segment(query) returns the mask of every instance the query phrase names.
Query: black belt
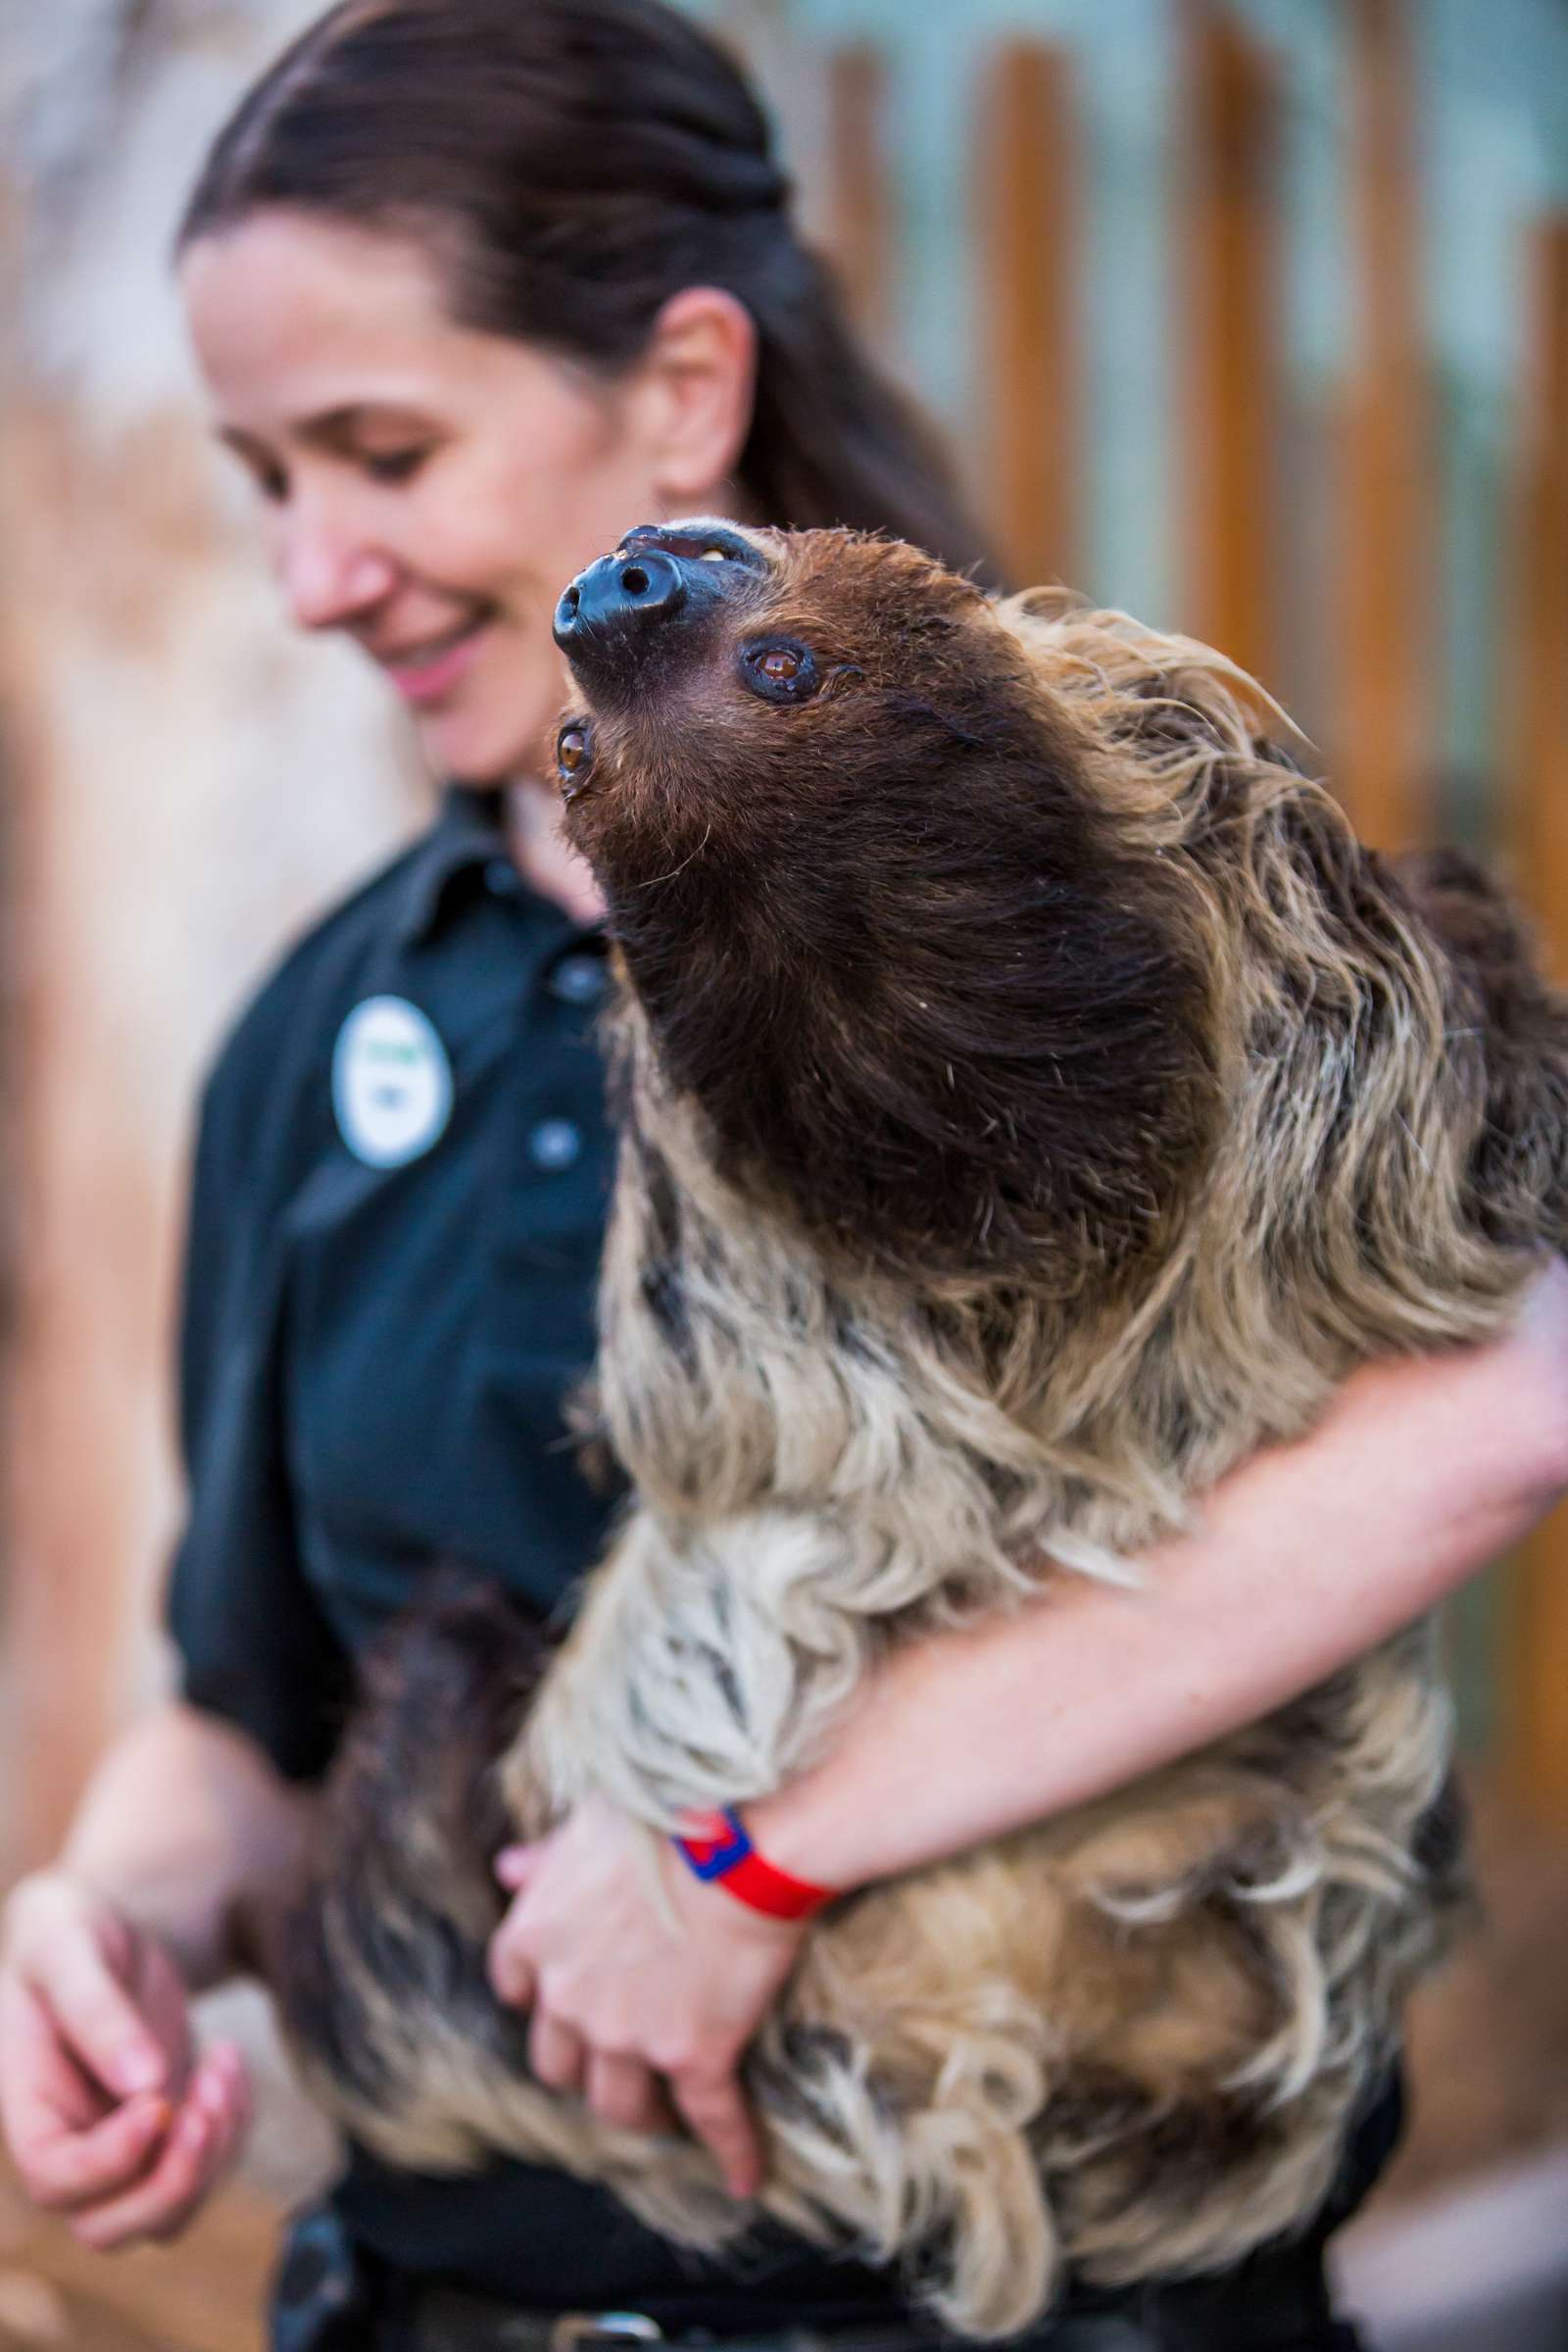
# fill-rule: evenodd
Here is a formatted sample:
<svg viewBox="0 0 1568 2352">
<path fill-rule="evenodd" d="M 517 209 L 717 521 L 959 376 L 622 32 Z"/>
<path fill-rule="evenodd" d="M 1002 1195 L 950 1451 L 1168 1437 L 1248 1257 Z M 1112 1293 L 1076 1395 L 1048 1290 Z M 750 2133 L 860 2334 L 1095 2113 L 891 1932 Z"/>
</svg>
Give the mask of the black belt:
<svg viewBox="0 0 1568 2352">
<path fill-rule="evenodd" d="M 457 2291 L 433 2288 L 418 2293 L 395 2342 L 397 2352 L 641 2352 L 644 2346 L 664 2346 L 667 2352 L 940 2352 L 949 2339 L 906 2326 L 850 2326 L 826 2330 L 795 2327 L 740 2336 L 667 2335 L 643 2314 L 571 2312 L 550 2315 L 508 2310 Z M 1043 2336 L 1013 2340 L 1018 2352 L 1037 2342 L 1040 2352 L 1145 2352 L 1158 2341 L 1128 2320 L 1108 2313 L 1063 2321 Z"/>
<path fill-rule="evenodd" d="M 465 2290 L 394 2277 L 366 2259 L 331 2209 L 321 2207 L 295 2223 L 277 2280 L 271 2316 L 271 2352 L 989 2352 L 984 2346 L 963 2347 L 934 2325 L 897 2316 L 831 2327 L 785 2326 L 734 2334 L 669 2328 L 636 2311 L 534 2312 Z M 1076 2286 L 1054 2313 L 1000 2352 L 1358 2352 L 1356 2332 L 1334 2320 L 1324 2275 L 1322 2238 L 1316 2235 L 1298 2245 L 1268 2248 L 1221 2275 L 1102 2292 Z"/>
<path fill-rule="evenodd" d="M 1024 2336 L 1010 2339 L 1001 2352 L 1358 2352 L 1356 2331 L 1333 2318 L 1319 2244 L 1260 2257 L 1222 2276 L 1099 2294 L 1081 2290 Z M 398 2328 L 388 2337 L 388 2352 L 959 2352 L 959 2342 L 931 2324 L 896 2320 L 822 2328 L 785 2326 L 739 2335 L 670 2331 L 639 2313 L 532 2313 L 448 2287 L 415 2289 Z M 962 2352 L 991 2352 L 972 2345 Z"/>
</svg>

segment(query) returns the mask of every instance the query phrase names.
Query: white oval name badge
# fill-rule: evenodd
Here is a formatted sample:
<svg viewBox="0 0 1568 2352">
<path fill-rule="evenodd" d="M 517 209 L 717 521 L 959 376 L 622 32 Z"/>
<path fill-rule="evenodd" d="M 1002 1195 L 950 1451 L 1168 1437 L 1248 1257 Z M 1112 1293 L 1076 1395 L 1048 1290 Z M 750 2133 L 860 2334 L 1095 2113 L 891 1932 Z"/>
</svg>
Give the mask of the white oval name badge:
<svg viewBox="0 0 1568 2352">
<path fill-rule="evenodd" d="M 346 1146 L 362 1161 L 376 1168 L 402 1165 L 428 1151 L 446 1128 L 452 1104 L 452 1070 L 442 1041 L 426 1015 L 403 998 L 377 995 L 361 1003 L 348 1014 L 337 1037 L 332 1062 L 332 1098 L 337 1123 Z"/>
</svg>

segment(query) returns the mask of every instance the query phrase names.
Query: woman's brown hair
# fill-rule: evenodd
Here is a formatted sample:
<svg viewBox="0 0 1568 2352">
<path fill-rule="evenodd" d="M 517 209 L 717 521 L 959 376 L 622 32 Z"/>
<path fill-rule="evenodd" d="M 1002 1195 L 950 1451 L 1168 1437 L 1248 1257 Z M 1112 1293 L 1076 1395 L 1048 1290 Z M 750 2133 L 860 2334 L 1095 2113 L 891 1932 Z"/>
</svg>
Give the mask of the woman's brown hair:
<svg viewBox="0 0 1568 2352">
<path fill-rule="evenodd" d="M 755 320 L 759 345 L 754 419 L 737 469 L 739 486 L 763 522 L 798 527 L 843 524 L 909 539 L 958 568 L 994 569 L 930 431 L 857 347 L 827 270 L 797 238 L 766 118 L 741 73 L 700 29 L 661 0 L 343 0 L 298 39 L 256 83 L 215 140 L 181 221 L 178 248 L 236 224 L 259 207 L 277 204 L 410 232 L 428 242 L 442 265 L 453 314 L 466 325 L 540 344 L 611 373 L 635 362 L 665 300 L 688 284 L 712 284 L 733 293 Z"/>
</svg>

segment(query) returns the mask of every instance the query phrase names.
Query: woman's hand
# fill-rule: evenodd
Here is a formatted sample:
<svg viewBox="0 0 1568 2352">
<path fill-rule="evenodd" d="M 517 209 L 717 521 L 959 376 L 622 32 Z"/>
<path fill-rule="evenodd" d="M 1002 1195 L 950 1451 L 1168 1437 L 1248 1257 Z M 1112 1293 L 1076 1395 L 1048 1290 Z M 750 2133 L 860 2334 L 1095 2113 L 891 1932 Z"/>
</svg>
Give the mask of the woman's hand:
<svg viewBox="0 0 1568 2352">
<path fill-rule="evenodd" d="M 172 2236 L 185 2226 L 216 2183 L 239 2144 L 250 2111 L 244 2061 L 231 2045 L 217 2046 L 194 2066 L 185 1986 L 166 1947 L 66 1871 L 50 1871 L 21 1882 L 7 1905 L 0 1950 L 0 2124 L 24 2187 L 39 2205 L 69 2214 L 74 2234 L 84 2244 L 104 2249 Z"/>
<path fill-rule="evenodd" d="M 600 1799 L 581 1804 L 559 1829 L 533 1846 L 508 1848 L 497 1860 L 498 1875 L 515 1897 L 490 1944 L 489 1975 L 498 1998 L 519 2008 L 533 2007 L 529 2059 L 536 2078 L 557 2090 L 580 2092 L 603 2121 L 640 2131 L 669 2130 L 673 2121 L 658 2077 L 693 2133 L 711 2149 L 732 2196 L 755 2195 L 764 2172 L 760 2134 L 736 2075 L 742 2053 L 791 1973 L 805 1926 L 764 1916 L 694 1877 L 671 1846 Z"/>
</svg>

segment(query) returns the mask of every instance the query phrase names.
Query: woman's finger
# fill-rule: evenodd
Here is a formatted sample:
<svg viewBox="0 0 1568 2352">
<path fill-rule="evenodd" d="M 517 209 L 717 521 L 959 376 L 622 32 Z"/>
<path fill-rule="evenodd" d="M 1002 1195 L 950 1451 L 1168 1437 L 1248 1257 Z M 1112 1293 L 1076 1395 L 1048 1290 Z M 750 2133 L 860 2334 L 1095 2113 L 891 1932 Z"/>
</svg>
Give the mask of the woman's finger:
<svg viewBox="0 0 1568 2352">
<path fill-rule="evenodd" d="M 169 2132 L 167 2143 L 154 2169 L 128 2192 L 78 2211 L 72 2224 L 73 2232 L 81 2243 L 103 2251 L 137 2239 L 171 2236 L 185 2225 L 208 2194 L 237 2147 L 249 2115 L 248 2085 L 241 2070 L 214 2070 L 205 2061 Z"/>
<path fill-rule="evenodd" d="M 170 2103 L 160 2094 L 144 2093 L 123 2102 L 110 2102 L 74 2062 L 43 1999 L 17 1977 L 0 1978 L 0 2118 L 17 2170 L 28 2194 L 50 2209 L 68 2208 L 124 2186 L 145 2171 L 170 2122 Z"/>
<path fill-rule="evenodd" d="M 689 2071 L 672 2075 L 669 2081 L 670 2093 L 693 2133 L 710 2148 L 720 2168 L 728 2194 L 738 2199 L 750 2198 L 760 2188 L 764 2171 L 761 2143 L 746 2098 L 734 2074 L 697 2075 Z"/>
<path fill-rule="evenodd" d="M 511 2007 L 527 2010 L 533 2005 L 535 1997 L 535 1973 L 532 1963 L 510 1934 L 511 1913 L 492 1936 L 486 1959 L 486 1972 L 492 1989 L 498 2000 Z"/>
<path fill-rule="evenodd" d="M 253 2105 L 249 2070 L 237 2043 L 217 2043 L 205 2054 L 192 2082 L 191 2095 L 214 2119 L 228 2131 L 243 2130 L 250 2122 Z"/>
<path fill-rule="evenodd" d="M 59 1951 L 53 1958 L 46 1986 L 34 1983 L 58 2022 L 64 2040 L 88 2074 L 117 2097 L 170 2089 L 170 2060 L 91 1934 L 81 1930 L 62 1937 Z"/>
<path fill-rule="evenodd" d="M 542 1845 L 515 1844 L 504 1848 L 496 1855 L 494 1869 L 499 1882 L 513 1892 L 522 1891 L 533 1876 L 543 1852 Z"/>
<path fill-rule="evenodd" d="M 62 2131 L 85 2131 L 101 2120 L 114 2104 L 98 2085 L 90 2082 L 66 2050 L 58 2025 L 41 1996 L 17 1975 L 0 1972 L 0 2120 L 13 2152 L 39 2137 L 55 2138 Z"/>
<path fill-rule="evenodd" d="M 210 2080 L 205 2091 L 195 2091 L 213 2121 L 214 2131 L 197 2188 L 185 2204 L 148 2233 L 160 2242 L 179 2234 L 234 2163 L 252 2120 L 253 2106 L 248 2075 L 236 2052 L 233 2059 L 232 2080 L 221 2084 L 215 2094 Z"/>
<path fill-rule="evenodd" d="M 585 2079 L 585 2093 L 588 2106 L 604 2122 L 628 2130 L 653 2133 L 669 2132 L 675 2118 L 654 2071 L 640 2059 L 592 2050 L 588 2055 Z"/>
<path fill-rule="evenodd" d="M 529 2030 L 529 2062 L 531 2071 L 540 2083 L 560 2091 L 574 2091 L 582 2087 L 586 2055 L 582 2036 L 544 2008 L 535 2007 Z"/>
<path fill-rule="evenodd" d="M 156 2159 L 172 2120 L 169 2103 L 161 2094 L 143 2093 L 120 2107 L 85 2132 L 65 2132 L 34 2141 L 29 2149 L 16 2151 L 19 2172 L 31 2199 L 48 2210 L 67 2211 L 87 2206 L 131 2187 L 144 2177 Z"/>
</svg>

